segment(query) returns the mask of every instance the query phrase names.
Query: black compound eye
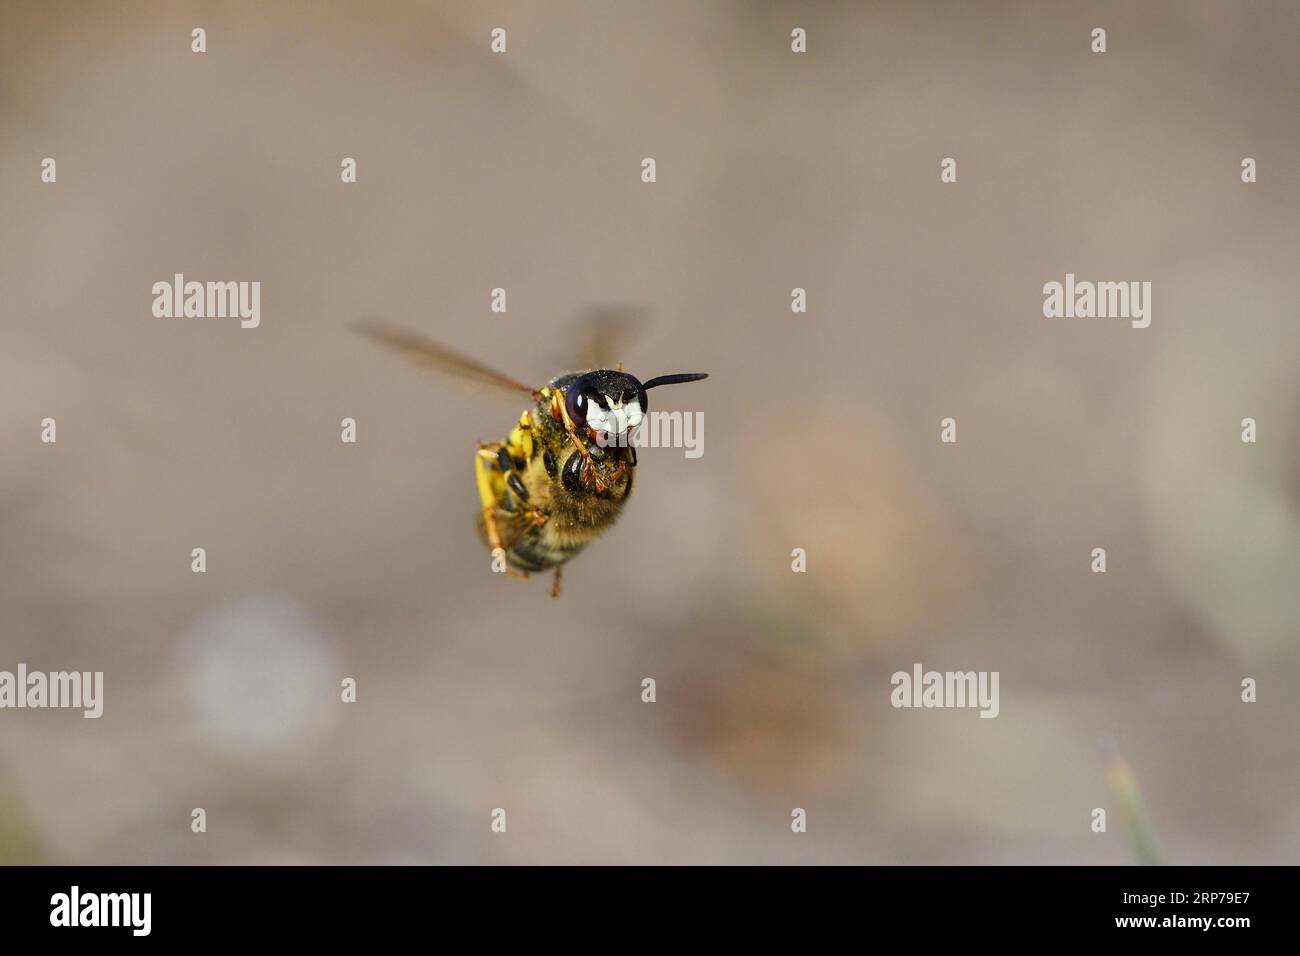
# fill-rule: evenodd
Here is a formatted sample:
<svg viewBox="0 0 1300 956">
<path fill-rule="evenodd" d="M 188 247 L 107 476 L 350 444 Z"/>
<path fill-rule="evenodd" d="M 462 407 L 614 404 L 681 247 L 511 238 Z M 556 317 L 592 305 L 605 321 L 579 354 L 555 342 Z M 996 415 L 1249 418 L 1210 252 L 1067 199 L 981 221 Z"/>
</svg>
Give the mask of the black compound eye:
<svg viewBox="0 0 1300 956">
<path fill-rule="evenodd" d="M 568 386 L 566 393 L 566 407 L 569 417 L 575 424 L 585 426 L 587 411 L 589 404 L 593 399 L 595 393 L 590 380 L 587 376 L 581 376 Z"/>
<path fill-rule="evenodd" d="M 639 392 L 637 398 L 643 416 L 648 414 L 648 400 L 647 393 L 643 387 Z"/>
</svg>

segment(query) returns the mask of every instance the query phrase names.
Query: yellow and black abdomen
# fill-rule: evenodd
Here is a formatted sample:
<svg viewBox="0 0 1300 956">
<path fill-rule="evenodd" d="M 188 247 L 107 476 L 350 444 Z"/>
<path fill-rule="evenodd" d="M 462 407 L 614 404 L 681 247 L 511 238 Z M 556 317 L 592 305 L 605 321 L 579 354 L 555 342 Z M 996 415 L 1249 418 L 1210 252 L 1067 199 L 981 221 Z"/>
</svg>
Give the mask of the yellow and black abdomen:
<svg viewBox="0 0 1300 956">
<path fill-rule="evenodd" d="M 511 565 L 526 571 L 543 571 L 562 565 L 582 550 L 591 539 L 581 540 L 562 540 L 549 520 L 547 525 L 527 532 L 507 550 L 507 559 Z"/>
</svg>

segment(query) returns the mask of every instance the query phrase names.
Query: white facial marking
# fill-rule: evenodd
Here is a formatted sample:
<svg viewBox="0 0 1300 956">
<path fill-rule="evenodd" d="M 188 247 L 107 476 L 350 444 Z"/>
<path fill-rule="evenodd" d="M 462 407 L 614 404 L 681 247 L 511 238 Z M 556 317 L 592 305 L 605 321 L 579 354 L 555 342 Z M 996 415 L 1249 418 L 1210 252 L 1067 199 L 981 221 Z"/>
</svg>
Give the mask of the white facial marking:
<svg viewBox="0 0 1300 956">
<path fill-rule="evenodd" d="M 611 430 L 610 415 L 594 401 L 587 401 L 586 419 L 588 427 L 598 432 L 607 432 Z"/>
<path fill-rule="evenodd" d="M 634 398 L 624 408 L 625 419 L 629 430 L 636 427 L 643 420 L 644 414 L 639 403 L 639 399 Z"/>
<path fill-rule="evenodd" d="M 605 432 L 611 435 L 621 435 L 636 427 L 643 420 L 644 416 L 637 398 L 624 405 L 611 403 L 611 408 L 607 410 L 593 401 L 589 401 L 586 418 L 588 426 L 598 432 Z"/>
</svg>

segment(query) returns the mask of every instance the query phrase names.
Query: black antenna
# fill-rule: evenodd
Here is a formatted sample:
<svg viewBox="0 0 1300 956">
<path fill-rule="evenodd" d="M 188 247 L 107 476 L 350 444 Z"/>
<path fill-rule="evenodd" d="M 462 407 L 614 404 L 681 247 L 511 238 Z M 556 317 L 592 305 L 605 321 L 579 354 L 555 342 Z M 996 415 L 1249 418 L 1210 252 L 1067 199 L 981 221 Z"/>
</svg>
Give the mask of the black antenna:
<svg viewBox="0 0 1300 956">
<path fill-rule="evenodd" d="M 701 380 L 708 377 L 707 373 L 679 373 L 675 374 L 659 376 L 642 383 L 642 388 L 647 390 L 658 386 L 691 382 Z"/>
</svg>

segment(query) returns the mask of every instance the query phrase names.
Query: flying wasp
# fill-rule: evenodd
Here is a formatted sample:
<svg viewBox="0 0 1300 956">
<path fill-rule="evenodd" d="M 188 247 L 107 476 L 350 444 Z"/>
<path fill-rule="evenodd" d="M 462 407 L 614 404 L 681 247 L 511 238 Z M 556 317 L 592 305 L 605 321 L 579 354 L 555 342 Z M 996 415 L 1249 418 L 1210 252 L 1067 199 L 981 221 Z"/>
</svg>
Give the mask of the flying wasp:
<svg viewBox="0 0 1300 956">
<path fill-rule="evenodd" d="M 363 334 L 424 364 L 459 377 L 529 397 L 532 401 L 504 441 L 481 443 L 474 457 L 475 478 L 481 506 L 476 523 L 481 538 L 510 576 L 526 580 L 530 573 L 554 569 L 551 597 L 560 595 L 562 566 L 615 522 L 633 487 L 637 456 L 630 438 L 649 411 L 647 392 L 656 387 L 705 379 L 706 373 L 681 373 L 658 376 L 643 382 L 623 370 L 621 361 L 615 369 L 598 368 L 562 374 L 540 388 L 531 387 L 404 328 L 371 319 L 357 326 Z"/>
</svg>

